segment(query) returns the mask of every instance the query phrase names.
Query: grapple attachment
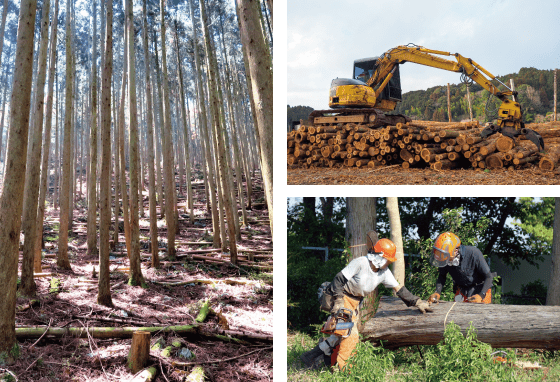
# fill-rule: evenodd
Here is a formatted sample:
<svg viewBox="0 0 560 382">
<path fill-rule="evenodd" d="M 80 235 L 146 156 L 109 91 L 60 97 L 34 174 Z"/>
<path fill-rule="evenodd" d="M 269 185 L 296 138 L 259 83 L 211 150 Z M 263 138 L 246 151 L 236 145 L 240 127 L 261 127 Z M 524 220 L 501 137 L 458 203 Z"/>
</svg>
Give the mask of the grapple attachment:
<svg viewBox="0 0 560 382">
<path fill-rule="evenodd" d="M 538 150 L 540 151 L 544 150 L 544 141 L 541 135 L 535 131 L 527 128 L 516 129 L 513 127 L 508 126 L 504 127 L 500 127 L 496 125 L 492 124 L 483 129 L 481 133 L 481 137 L 485 138 L 499 132 L 508 137 L 514 138 L 520 135 L 525 135 L 526 138 L 535 144 Z"/>
</svg>

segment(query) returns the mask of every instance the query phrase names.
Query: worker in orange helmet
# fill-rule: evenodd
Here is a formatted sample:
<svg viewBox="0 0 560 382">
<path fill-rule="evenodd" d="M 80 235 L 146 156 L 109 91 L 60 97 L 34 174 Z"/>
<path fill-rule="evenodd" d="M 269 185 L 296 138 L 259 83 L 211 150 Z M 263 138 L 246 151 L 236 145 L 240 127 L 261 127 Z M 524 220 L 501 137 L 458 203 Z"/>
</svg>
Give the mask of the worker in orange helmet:
<svg viewBox="0 0 560 382">
<path fill-rule="evenodd" d="M 353 259 L 345 268 L 336 275 L 332 283 L 324 283 L 318 291 L 324 291 L 324 297 L 329 297 L 331 315 L 337 314 L 342 307 L 353 311 L 352 318 L 353 325 L 349 334 L 345 339 L 333 334 L 320 342 L 315 348 L 305 353 L 301 357 L 302 361 L 310 368 L 316 368 L 321 367 L 323 363 L 329 367 L 336 365 L 341 370 L 345 367 L 359 340 L 359 335 L 357 326 L 359 306 L 365 296 L 375 290 L 381 282 L 386 288 L 392 288 L 407 306 L 415 306 L 423 313 L 432 311 L 427 302 L 409 292 L 404 285 L 400 285 L 387 266 L 396 260 L 396 245 L 390 240 L 385 238 L 378 240 L 376 231 L 371 231 L 366 234 L 368 251 L 367 255 Z M 327 310 L 324 306 L 325 299 L 320 295 L 322 309 Z"/>
<path fill-rule="evenodd" d="M 436 283 L 436 290 L 428 299 L 429 303 L 438 302 L 445 283 L 447 274 L 450 274 L 454 282 L 455 301 L 460 301 L 476 303 L 491 303 L 491 289 L 495 274 L 491 272 L 489 267 L 480 250 L 473 246 L 467 246 L 461 245 L 461 241 L 459 237 L 453 233 L 449 232 L 444 232 L 438 236 L 434 244 L 432 255 L 430 261 L 434 266 L 439 267 L 439 274 Z"/>
</svg>

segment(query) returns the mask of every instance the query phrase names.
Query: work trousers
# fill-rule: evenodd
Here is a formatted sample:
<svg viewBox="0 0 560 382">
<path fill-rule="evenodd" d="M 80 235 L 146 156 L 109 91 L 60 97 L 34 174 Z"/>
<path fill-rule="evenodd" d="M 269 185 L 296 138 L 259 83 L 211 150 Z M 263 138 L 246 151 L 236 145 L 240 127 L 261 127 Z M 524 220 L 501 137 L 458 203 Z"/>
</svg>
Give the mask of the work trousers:
<svg viewBox="0 0 560 382">
<path fill-rule="evenodd" d="M 345 367 L 349 359 L 353 354 L 355 348 L 359 340 L 359 335 L 357 326 L 358 322 L 358 316 L 357 314 L 360 301 L 344 295 L 344 307 L 353 311 L 352 320 L 354 323 L 349 336 L 345 338 L 341 338 L 340 342 L 331 355 L 331 364 L 334 365 L 336 363 L 341 371 Z"/>
</svg>

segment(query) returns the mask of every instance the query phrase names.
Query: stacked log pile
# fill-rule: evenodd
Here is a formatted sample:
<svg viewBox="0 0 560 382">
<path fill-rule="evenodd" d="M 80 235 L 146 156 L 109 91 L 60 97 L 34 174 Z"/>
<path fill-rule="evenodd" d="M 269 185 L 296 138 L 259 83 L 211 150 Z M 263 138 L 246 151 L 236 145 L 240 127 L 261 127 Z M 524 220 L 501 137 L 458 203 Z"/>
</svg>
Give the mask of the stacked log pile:
<svg viewBox="0 0 560 382">
<path fill-rule="evenodd" d="M 523 135 L 516 138 L 507 137 L 498 133 L 484 139 L 480 135 L 482 128 L 477 121 L 452 123 L 428 121 L 413 121 L 405 124 L 400 123 L 382 128 L 372 128 L 365 124 L 340 123 L 335 125 L 322 126 L 301 125 L 299 129 L 288 133 L 287 140 L 287 160 L 289 168 L 332 167 L 365 167 L 374 168 L 389 165 L 399 165 L 404 168 L 415 167 L 429 167 L 436 170 L 459 168 L 504 168 L 513 169 L 538 165 L 542 170 L 551 171 L 558 167 L 560 156 L 560 122 L 529 124 L 525 127 L 539 132 L 544 139 L 545 151 L 540 153 L 535 145 Z"/>
</svg>

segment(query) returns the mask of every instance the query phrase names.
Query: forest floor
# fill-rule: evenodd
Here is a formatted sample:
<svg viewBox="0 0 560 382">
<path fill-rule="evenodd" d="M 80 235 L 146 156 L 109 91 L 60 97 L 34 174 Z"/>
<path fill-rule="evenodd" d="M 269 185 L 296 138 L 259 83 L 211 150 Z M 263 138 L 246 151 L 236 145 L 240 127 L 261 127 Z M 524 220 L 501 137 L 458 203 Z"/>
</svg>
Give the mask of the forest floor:
<svg viewBox="0 0 560 382">
<path fill-rule="evenodd" d="M 444 170 L 438 171 L 430 169 L 418 169 L 414 168 L 404 169 L 399 165 L 374 168 L 331 168 L 287 169 L 287 185 L 294 185 L 556 185 L 560 184 L 560 173 L 557 168 L 554 172 L 546 172 L 541 170 L 536 166 L 511 171 L 506 169 L 481 170 L 464 169 Z"/>
<path fill-rule="evenodd" d="M 160 354 L 161 350 L 150 352 L 150 364 L 157 368 L 156 381 L 182 381 L 197 364 L 203 367 L 206 378 L 211 381 L 230 381 L 234 380 L 255 381 L 272 380 L 273 293 L 272 278 L 272 242 L 267 210 L 254 208 L 248 213 L 250 224 L 242 229 L 242 240 L 238 242 L 238 247 L 260 251 L 270 257 L 258 263 L 270 266 L 270 270 L 242 266 L 236 267 L 223 263 L 206 263 L 188 256 L 171 261 L 165 258 L 166 230 L 164 220 L 158 220 L 159 243 L 162 265 L 158 270 L 150 267 L 148 205 L 146 196 L 143 204 L 147 215 L 140 220 L 142 272 L 146 282 L 145 287 L 128 286 L 127 258 L 123 231 L 119 235 L 119 241 L 111 258 L 111 291 L 114 308 L 108 308 L 97 304 L 97 279 L 91 275 L 97 264 L 97 256 L 87 257 L 85 201 L 77 201 L 69 243 L 69 256 L 73 270 L 65 271 L 57 267 L 55 257 L 58 235 L 58 212 L 51 208 L 47 209 L 44 236 L 47 250 L 43 252 L 42 268 L 51 276 L 36 278 L 38 302 L 32 304 L 18 293 L 16 327 L 127 327 L 188 325 L 193 323 L 205 299 L 209 299 L 212 310 L 204 324 L 204 333 L 243 333 L 241 341 L 220 339 L 199 333 L 179 336 L 168 333 L 152 333 L 151 344 L 159 340 L 168 347 L 174 339 L 180 339 L 181 345 L 173 349 L 169 358 L 163 358 Z M 21 355 L 9 369 L 21 381 L 128 381 L 134 376 L 126 366 L 131 339 L 112 338 L 108 339 L 62 337 L 58 339 L 48 335 L 40 339 L 19 340 Z M 197 219 L 193 226 L 185 217 L 185 199 L 179 199 L 180 220 L 177 252 L 179 256 L 187 251 L 210 248 L 212 244 L 201 244 L 211 240 L 212 222 L 203 199 L 204 192 L 202 187 L 195 196 L 194 212 Z M 262 200 L 262 186 L 255 185 L 254 201 Z M 225 280 L 238 280 L 244 284 L 226 285 Z M 178 286 L 163 286 L 157 282 L 173 283 L 184 282 Z M 193 364 L 188 366 L 172 366 L 174 361 Z M 203 255 L 214 256 L 218 262 L 222 255 L 218 252 Z M 180 356 L 181 352 L 194 354 L 192 358 Z"/>
</svg>

